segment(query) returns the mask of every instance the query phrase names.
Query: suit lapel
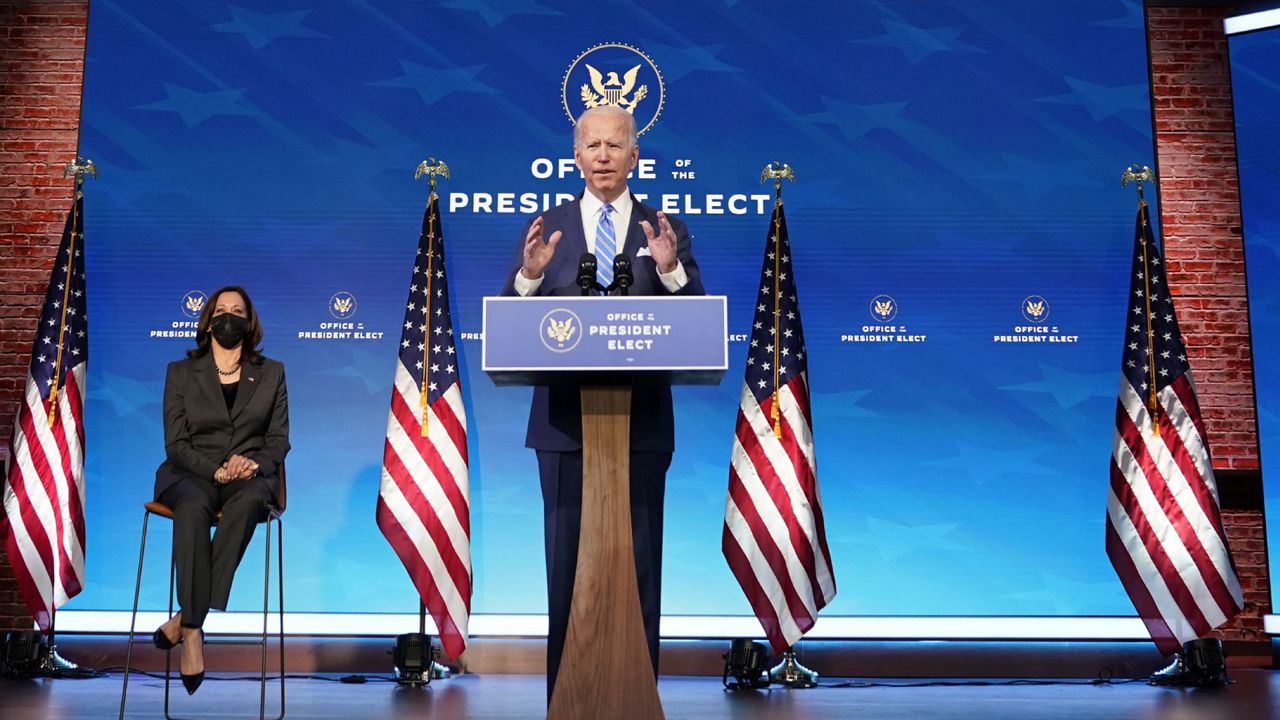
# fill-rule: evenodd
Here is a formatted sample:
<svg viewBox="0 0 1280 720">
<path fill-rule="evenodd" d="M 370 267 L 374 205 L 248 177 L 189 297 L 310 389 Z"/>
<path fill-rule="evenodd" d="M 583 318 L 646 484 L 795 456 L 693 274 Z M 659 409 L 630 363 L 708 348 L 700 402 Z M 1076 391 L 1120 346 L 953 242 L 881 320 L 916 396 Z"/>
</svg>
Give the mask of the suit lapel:
<svg viewBox="0 0 1280 720">
<path fill-rule="evenodd" d="M 560 222 L 563 235 L 560 242 L 564 247 L 557 250 L 558 253 L 565 250 L 569 251 L 568 255 L 571 259 L 571 265 L 576 271 L 578 259 L 582 254 L 589 251 L 581 217 L 582 211 L 579 198 L 557 207 L 563 208 L 564 214 Z"/>
<path fill-rule="evenodd" d="M 640 249 L 647 247 L 647 240 L 640 224 L 640 220 L 648 220 L 652 226 L 656 223 L 656 218 L 650 218 L 645 212 L 641 203 L 632 194 L 632 210 L 626 238 L 622 250 L 634 260 L 637 256 Z"/>
<path fill-rule="evenodd" d="M 202 357 L 196 359 L 192 364 L 192 368 L 196 385 L 200 387 L 206 396 L 206 401 L 208 405 L 226 413 L 225 399 L 222 394 L 215 363 L 211 351 Z"/>
<path fill-rule="evenodd" d="M 263 368 L 250 362 L 242 362 L 239 385 L 233 405 L 230 411 L 230 416 L 233 420 L 242 412 L 252 397 L 259 384 Z"/>
</svg>

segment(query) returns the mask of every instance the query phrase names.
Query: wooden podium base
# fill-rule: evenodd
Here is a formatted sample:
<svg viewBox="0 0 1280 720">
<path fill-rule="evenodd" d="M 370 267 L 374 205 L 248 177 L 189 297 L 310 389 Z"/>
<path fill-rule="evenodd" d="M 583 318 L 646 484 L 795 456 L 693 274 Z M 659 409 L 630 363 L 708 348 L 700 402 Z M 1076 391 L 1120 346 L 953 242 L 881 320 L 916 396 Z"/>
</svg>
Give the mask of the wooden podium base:
<svg viewBox="0 0 1280 720">
<path fill-rule="evenodd" d="M 581 531 L 570 618 L 559 671 L 548 713 L 551 720 L 593 720 L 597 718 L 651 720 L 664 718 L 649 655 L 638 595 L 630 517 L 629 432 L 631 400 L 631 387 L 584 386 L 581 390 L 584 476 Z"/>
</svg>

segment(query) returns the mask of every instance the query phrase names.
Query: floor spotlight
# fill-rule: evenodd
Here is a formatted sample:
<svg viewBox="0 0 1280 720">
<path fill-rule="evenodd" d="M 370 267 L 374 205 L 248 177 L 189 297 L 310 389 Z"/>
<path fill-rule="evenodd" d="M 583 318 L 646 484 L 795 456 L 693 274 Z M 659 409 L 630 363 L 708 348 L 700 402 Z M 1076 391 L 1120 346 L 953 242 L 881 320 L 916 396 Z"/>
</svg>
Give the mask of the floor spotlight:
<svg viewBox="0 0 1280 720">
<path fill-rule="evenodd" d="M 33 630 L 7 632 L 4 639 L 3 670 L 5 675 L 23 679 L 33 677 L 40 668 L 40 659 L 42 648 L 41 635 Z"/>
<path fill-rule="evenodd" d="M 725 664 L 722 679 L 725 687 L 732 690 L 747 689 L 762 689 L 769 685 L 768 669 L 771 659 L 769 649 L 765 644 L 742 638 L 732 640 L 729 652 L 724 655 Z"/>
<path fill-rule="evenodd" d="M 432 677 L 431 669 L 435 653 L 430 636 L 423 633 L 408 633 L 397 636 L 393 657 L 395 681 L 401 685 L 418 686 L 428 684 Z"/>
</svg>

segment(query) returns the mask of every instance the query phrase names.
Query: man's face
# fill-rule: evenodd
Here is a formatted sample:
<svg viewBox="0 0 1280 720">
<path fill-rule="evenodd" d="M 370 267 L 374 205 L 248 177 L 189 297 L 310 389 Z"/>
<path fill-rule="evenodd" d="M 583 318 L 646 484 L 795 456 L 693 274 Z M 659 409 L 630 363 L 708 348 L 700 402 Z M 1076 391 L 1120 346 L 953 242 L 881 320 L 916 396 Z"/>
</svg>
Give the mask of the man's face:
<svg viewBox="0 0 1280 720">
<path fill-rule="evenodd" d="M 607 116 L 590 116 L 581 121 L 578 126 L 579 138 L 574 148 L 575 162 L 585 176 L 587 190 L 606 203 L 614 200 L 626 190 L 626 176 L 636 165 L 638 158 L 638 147 L 629 140 L 627 123 L 623 117 Z"/>
</svg>

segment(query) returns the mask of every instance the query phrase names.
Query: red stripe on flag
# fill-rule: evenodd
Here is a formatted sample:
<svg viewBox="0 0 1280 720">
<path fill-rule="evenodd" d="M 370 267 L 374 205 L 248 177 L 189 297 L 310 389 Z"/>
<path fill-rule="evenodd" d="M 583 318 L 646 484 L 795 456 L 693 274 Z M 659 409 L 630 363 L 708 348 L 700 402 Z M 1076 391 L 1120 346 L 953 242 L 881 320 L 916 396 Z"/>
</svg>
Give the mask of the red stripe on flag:
<svg viewBox="0 0 1280 720">
<path fill-rule="evenodd" d="M 67 403 L 70 409 L 71 421 L 70 425 L 75 431 L 79 447 L 83 450 L 85 446 L 84 441 L 83 408 L 83 397 L 73 367 L 72 372 L 68 372 L 65 381 L 64 391 L 66 396 Z M 82 362 L 77 368 L 84 367 Z"/>
<path fill-rule="evenodd" d="M 446 388 L 444 393 L 430 406 L 434 414 L 445 429 L 453 445 L 461 457 L 464 464 L 468 462 L 468 452 L 466 430 L 455 414 L 452 407 L 445 398 L 450 388 Z M 456 381 L 453 385 L 460 385 Z"/>
<path fill-rule="evenodd" d="M 1165 478 L 1148 452 L 1141 432 L 1132 422 L 1122 405 L 1117 405 L 1117 422 L 1121 437 L 1137 460 L 1149 488 L 1156 498 L 1166 518 L 1194 563 L 1197 573 L 1203 580 L 1215 603 L 1228 615 L 1234 606 L 1234 600 L 1190 521 L 1183 512 Z M 1152 533 L 1143 537 L 1147 544 L 1162 543 L 1162 534 Z M 1139 509 L 1134 498 L 1134 506 L 1126 503 L 1125 508 Z M 1200 476 L 1196 475 L 1186 480 L 1193 483 Z M 1170 425 L 1166 433 L 1175 433 Z M 1155 525 L 1159 519 L 1150 519 Z M 1130 489 L 1126 483 L 1125 491 Z"/>
<path fill-rule="evenodd" d="M 453 620 L 429 570 L 418 554 L 417 548 L 380 496 L 376 508 L 376 523 L 405 567 L 414 585 L 436 624 L 438 634 L 446 652 L 455 659 L 466 650 L 465 637 Z M 469 609 L 469 593 L 466 597 Z"/>
<path fill-rule="evenodd" d="M 451 471 L 429 438 L 421 438 L 421 416 L 413 411 L 398 391 L 393 390 L 391 406 L 392 413 L 418 454 L 418 458 L 424 463 L 450 504 L 455 516 L 463 530 L 470 537 L 469 512 L 467 502 Z"/>
<path fill-rule="evenodd" d="M 1207 459 L 1211 460 L 1211 456 L 1207 431 L 1194 389 L 1187 375 L 1183 374 L 1176 379 L 1168 386 L 1176 395 L 1195 426 L 1202 440 Z"/>
<path fill-rule="evenodd" d="M 20 507 L 20 518 L 26 531 L 35 546 L 45 567 L 52 573 L 54 553 L 52 533 L 61 536 L 59 517 L 52 528 L 46 527 L 39 517 L 31 494 L 37 486 L 43 491 L 56 519 L 57 495 L 51 492 L 52 476 L 51 467 L 33 425 L 33 412 L 20 412 L 18 420 L 18 431 L 22 433 L 24 442 L 18 456 L 25 457 L 35 471 L 31 477 L 23 473 L 20 464 L 16 461 L 11 464 L 10 483 Z M 46 416 L 35 415 L 42 422 L 47 422 Z"/>
<path fill-rule="evenodd" d="M 1193 627 L 1200 628 L 1208 624 L 1189 589 L 1162 545 L 1149 520 L 1143 512 L 1118 466 L 1112 463 L 1111 486 L 1119 501 L 1121 508 L 1129 519 L 1157 571 L 1174 601 Z"/>
<path fill-rule="evenodd" d="M 775 652 L 782 653 L 789 647 L 774 608 L 754 572 L 748 559 L 726 523 L 723 531 L 722 550 L 733 573 L 740 585 Z"/>
<path fill-rule="evenodd" d="M 792 580 L 784 554 L 775 541 L 736 471 L 731 469 L 730 475 L 729 494 L 743 519 L 761 557 L 769 567 L 784 598 L 790 615 L 799 624 L 812 619 Z"/>
<path fill-rule="evenodd" d="M 74 566 L 66 545 L 67 535 L 66 514 L 75 514 L 78 504 L 71 504 L 78 495 L 74 488 L 70 454 L 65 437 L 59 426 L 65 426 L 65 419 L 59 411 L 55 416 L 55 425 L 46 428 L 58 456 L 50 459 L 40 441 L 35 422 L 48 423 L 47 415 L 35 417 L 28 413 L 20 416 L 19 423 L 25 439 L 28 454 L 37 468 L 37 481 L 43 489 L 53 517 L 53 537 L 49 539 L 58 554 L 57 578 L 53 578 L 54 570 L 53 565 L 46 565 L 52 579 L 61 584 L 69 572 L 75 592 L 66 592 L 71 589 L 64 585 L 63 590 L 68 597 L 79 591 L 79 584 L 74 575 Z M 51 460 L 58 463 L 57 468 L 61 475 L 61 480 L 53 471 Z M 72 540 L 79 544 L 83 536 L 78 536 Z M 50 597 L 56 597 L 56 583 Z M 34 507 L 30 507 L 31 513 L 35 512 Z M 24 516 L 28 508 L 24 507 Z"/>
<path fill-rule="evenodd" d="M 469 596 L 470 584 L 469 570 L 458 554 L 449 535 L 436 513 L 436 509 L 424 495 L 418 483 L 397 454 L 389 441 L 385 444 L 383 464 L 388 474 L 396 484 L 408 505 L 424 526 L 439 557 L 455 587 L 462 594 Z"/>
<path fill-rule="evenodd" d="M 1165 621 L 1118 533 L 1108 516 L 1106 527 L 1106 551 L 1125 589 L 1158 648 L 1166 656 L 1178 651 L 1182 647 Z"/>
<path fill-rule="evenodd" d="M 72 412 L 63 412 L 63 403 L 59 401 L 55 424 L 49 430 L 59 451 L 59 458 L 65 483 L 60 484 L 52 477 L 49 482 L 56 487 L 60 498 L 65 499 L 65 504 L 58 506 L 55 512 L 59 519 L 58 532 L 59 553 L 62 560 L 59 566 L 59 581 L 68 597 L 75 596 L 81 589 L 74 566 L 66 547 L 68 539 L 83 550 L 83 507 L 75 477 L 70 448 L 72 444 L 71 436 L 78 438 L 77 424 L 67 420 L 74 417 Z M 64 388 L 60 392 L 60 397 L 64 396 L 67 403 L 73 402 L 72 389 L 75 383 L 73 373 L 67 372 Z M 73 537 L 67 538 L 66 521 L 70 524 Z"/>
<path fill-rule="evenodd" d="M 814 596 L 817 602 L 821 602 L 822 594 L 812 570 L 815 564 L 812 547 L 799 522 L 792 504 L 792 499 L 784 483 L 765 451 L 748 420 L 743 415 L 737 426 L 738 439 L 760 480 L 787 529 L 789 540 L 814 589 Z M 791 457 L 793 470 L 798 474 L 808 475 L 808 464 L 802 459 L 801 467 L 797 467 Z M 766 403 L 760 406 L 765 418 L 769 417 Z M 794 441 L 789 445 L 794 447 Z"/>
<path fill-rule="evenodd" d="M 3 536 L 5 549 L 13 575 L 25 605 L 31 611 L 35 621 L 41 628 L 49 628 L 50 616 L 50 607 L 46 599 L 41 596 L 36 580 L 29 573 L 25 563 L 9 518 L 0 513 L 0 536 Z M 46 560 L 42 567 L 50 567 Z"/>
<path fill-rule="evenodd" d="M 1204 479 L 1167 413 L 1158 413 L 1162 440 L 1171 452 L 1178 466 L 1195 496 L 1199 505 L 1213 527 L 1224 547 L 1228 546 L 1225 531 L 1222 525 L 1217 502 Z M 1177 379 L 1170 385 L 1181 402 L 1183 398 L 1181 390 L 1186 392 L 1194 402 L 1194 397 L 1184 376 Z M 1197 422 L 1196 426 L 1203 446 L 1206 450 L 1206 464 L 1210 461 L 1207 454 L 1208 442 L 1202 427 Z M 1191 414 L 1184 401 L 1183 408 L 1195 422 L 1197 415 Z"/>
<path fill-rule="evenodd" d="M 816 475 L 812 471 L 808 460 L 800 448 L 800 437 L 784 413 L 781 417 L 782 445 L 790 450 L 794 448 L 794 452 L 789 452 L 799 483 L 812 515 L 822 560 L 832 581 L 832 592 L 835 593 L 834 576 L 830 563 L 830 553 L 828 548 L 822 511 L 818 495 Z M 787 383 L 798 410 L 807 424 L 807 435 L 812 439 L 812 424 L 809 413 L 807 383 L 802 375 Z M 819 583 L 815 560 L 807 568 L 814 586 L 814 594 L 817 610 L 824 608 L 827 601 Z"/>
</svg>

